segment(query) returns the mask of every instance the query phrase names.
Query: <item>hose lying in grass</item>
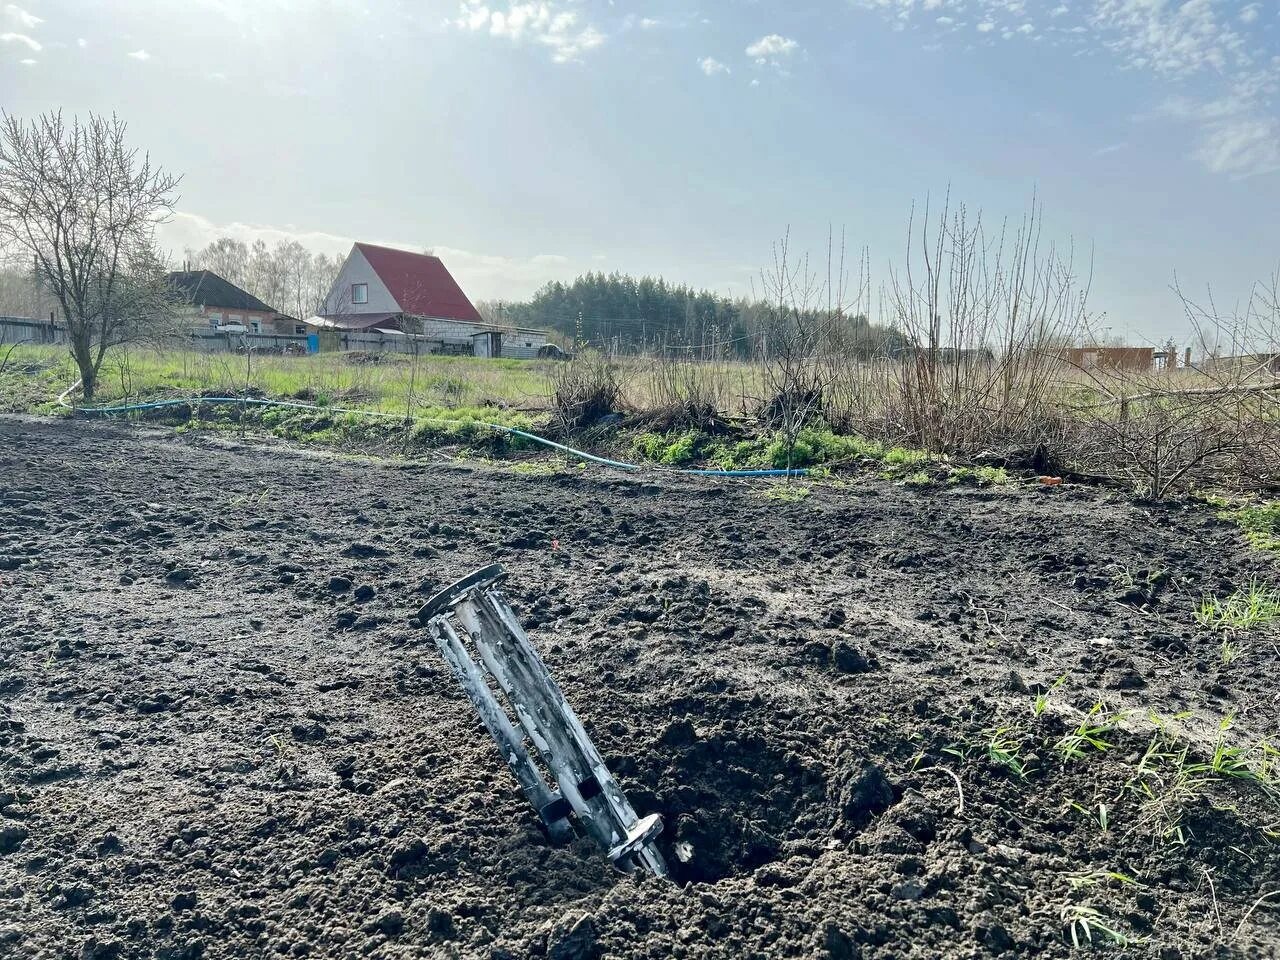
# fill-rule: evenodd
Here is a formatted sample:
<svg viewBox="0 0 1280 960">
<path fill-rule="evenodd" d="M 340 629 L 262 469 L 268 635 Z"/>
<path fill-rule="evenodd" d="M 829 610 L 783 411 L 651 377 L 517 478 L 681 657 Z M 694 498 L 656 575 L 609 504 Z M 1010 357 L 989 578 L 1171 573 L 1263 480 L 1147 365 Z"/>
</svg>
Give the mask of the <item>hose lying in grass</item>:
<svg viewBox="0 0 1280 960">
<path fill-rule="evenodd" d="M 57 402 L 65 408 L 79 414 L 90 415 L 111 415 L 176 406 L 206 403 L 227 403 L 311 410 L 329 414 L 340 413 L 430 423 L 455 424 L 459 421 L 440 418 L 412 416 L 353 408 L 326 407 L 306 402 L 227 397 L 209 397 L 181 398 L 115 406 L 88 407 L 73 405 L 67 398 L 78 386 L 78 382 L 57 398 Z M 675 474 L 741 478 L 787 476 L 806 476 L 809 472 L 806 468 L 735 470 L 713 469 L 679 469 L 633 464 L 594 455 L 513 427 L 476 421 L 477 425 L 539 444 L 585 460 L 628 471 L 648 470 Z"/>
</svg>

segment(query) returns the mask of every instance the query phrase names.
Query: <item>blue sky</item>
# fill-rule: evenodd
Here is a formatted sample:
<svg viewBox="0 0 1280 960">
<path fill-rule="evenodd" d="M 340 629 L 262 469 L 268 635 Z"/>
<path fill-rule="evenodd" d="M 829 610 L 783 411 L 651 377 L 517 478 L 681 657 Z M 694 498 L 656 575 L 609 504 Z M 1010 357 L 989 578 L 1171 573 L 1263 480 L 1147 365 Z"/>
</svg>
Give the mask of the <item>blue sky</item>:
<svg viewBox="0 0 1280 960">
<path fill-rule="evenodd" d="M 650 272 L 731 294 L 745 293 L 785 229 L 803 248 L 822 249 L 829 223 L 869 251 L 878 276 L 902 259 L 911 204 L 950 193 L 993 223 L 1022 214 L 1034 193 L 1045 206 L 1045 237 L 1074 245 L 1082 270 L 1093 256 L 1092 308 L 1104 326 L 1146 341 L 1186 331 L 1171 280 L 1199 294 L 1211 284 L 1221 306 L 1231 307 L 1280 264 L 1280 3 L 1271 0 L 711 0 L 702 4 L 661 0 L 453 0 L 419 3 L 276 0 L 24 0 L 17 5 L 0 0 L 0 106 L 11 113 L 117 111 L 158 161 L 184 174 L 181 204 L 162 238 L 176 254 L 222 233 L 271 241 L 290 235 L 315 248 L 343 252 L 352 238 L 437 250 L 475 299 L 526 297 L 541 283 L 591 269 Z"/>
</svg>

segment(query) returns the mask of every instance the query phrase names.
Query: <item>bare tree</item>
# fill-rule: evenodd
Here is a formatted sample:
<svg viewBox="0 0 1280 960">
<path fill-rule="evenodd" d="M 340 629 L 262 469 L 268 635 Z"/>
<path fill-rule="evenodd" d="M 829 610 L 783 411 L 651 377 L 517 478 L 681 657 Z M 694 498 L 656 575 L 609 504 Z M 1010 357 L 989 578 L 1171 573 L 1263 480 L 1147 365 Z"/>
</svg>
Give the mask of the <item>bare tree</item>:
<svg viewBox="0 0 1280 960">
<path fill-rule="evenodd" d="M 171 211 L 179 179 L 152 164 L 149 156 L 126 146 L 126 126 L 119 118 L 91 115 L 86 122 L 65 123 L 60 113 L 48 113 L 27 124 L 6 114 L 0 127 L 0 249 L 34 264 L 40 279 L 60 305 L 66 324 L 71 353 L 78 366 L 85 398 L 92 399 L 101 364 L 110 347 L 150 333 L 159 322 L 173 319 L 173 300 L 164 281 L 164 267 L 155 242 L 155 229 Z"/>
</svg>

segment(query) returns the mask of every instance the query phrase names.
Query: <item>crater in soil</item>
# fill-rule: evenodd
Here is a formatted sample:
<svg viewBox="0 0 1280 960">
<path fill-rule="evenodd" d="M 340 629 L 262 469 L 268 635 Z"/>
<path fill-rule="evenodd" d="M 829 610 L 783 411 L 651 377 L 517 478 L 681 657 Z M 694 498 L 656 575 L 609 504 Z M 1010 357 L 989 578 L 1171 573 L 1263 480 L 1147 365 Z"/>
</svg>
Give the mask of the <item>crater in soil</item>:
<svg viewBox="0 0 1280 960">
<path fill-rule="evenodd" d="M 677 883 L 709 884 L 755 871 L 797 848 L 820 849 L 827 841 L 857 832 L 892 804 L 899 793 L 875 764 L 850 758 L 807 758 L 737 721 L 701 729 L 688 716 L 667 726 L 659 746 L 638 763 L 622 761 L 622 771 L 633 785 L 627 790 L 637 811 L 661 813 L 665 827 L 658 843 Z"/>
</svg>

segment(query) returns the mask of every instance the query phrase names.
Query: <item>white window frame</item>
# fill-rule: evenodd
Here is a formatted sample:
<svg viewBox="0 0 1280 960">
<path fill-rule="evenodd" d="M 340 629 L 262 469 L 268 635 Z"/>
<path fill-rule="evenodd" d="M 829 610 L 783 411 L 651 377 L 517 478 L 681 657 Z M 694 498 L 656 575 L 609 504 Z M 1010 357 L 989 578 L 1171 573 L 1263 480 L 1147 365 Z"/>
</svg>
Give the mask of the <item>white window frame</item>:
<svg viewBox="0 0 1280 960">
<path fill-rule="evenodd" d="M 352 283 L 351 285 L 351 300 L 352 304 L 359 304 L 363 305 L 368 303 L 368 283 Z M 357 290 L 363 294 L 362 298 L 358 297 Z"/>
</svg>

